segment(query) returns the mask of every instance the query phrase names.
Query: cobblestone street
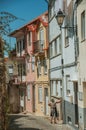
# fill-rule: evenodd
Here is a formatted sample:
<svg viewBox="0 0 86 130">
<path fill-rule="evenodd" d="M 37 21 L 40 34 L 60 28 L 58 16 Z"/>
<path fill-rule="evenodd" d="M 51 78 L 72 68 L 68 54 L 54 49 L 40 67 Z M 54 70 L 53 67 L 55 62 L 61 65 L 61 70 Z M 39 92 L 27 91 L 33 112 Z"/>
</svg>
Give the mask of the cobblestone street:
<svg viewBox="0 0 86 130">
<path fill-rule="evenodd" d="M 49 120 L 44 118 L 45 117 L 41 117 L 30 115 L 23 115 L 17 114 L 19 115 L 10 115 L 9 118 L 9 130 L 68 130 L 70 129 L 66 127 L 68 126 L 58 123 L 60 124 L 50 124 Z"/>
</svg>

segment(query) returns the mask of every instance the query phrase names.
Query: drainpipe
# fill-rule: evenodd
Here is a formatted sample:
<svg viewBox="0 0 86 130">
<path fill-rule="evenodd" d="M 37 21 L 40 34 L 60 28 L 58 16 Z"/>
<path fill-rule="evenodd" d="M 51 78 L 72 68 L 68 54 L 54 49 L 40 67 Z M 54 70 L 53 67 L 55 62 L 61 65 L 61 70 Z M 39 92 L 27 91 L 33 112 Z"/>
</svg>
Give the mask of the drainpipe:
<svg viewBox="0 0 86 130">
<path fill-rule="evenodd" d="M 63 52 L 63 47 L 62 34 L 62 29 L 60 27 L 61 35 L 61 66 L 62 70 L 61 68 L 62 78 L 62 110 L 63 114 L 62 112 L 63 119 L 63 123 L 65 123 L 65 106 L 64 93 L 64 65 Z"/>
<path fill-rule="evenodd" d="M 77 29 L 77 5 L 78 4 L 74 3 L 74 28 L 75 26 L 74 31 L 74 42 L 75 54 L 75 62 L 77 66 L 77 58 L 79 54 L 79 46 L 78 42 Z"/>
</svg>

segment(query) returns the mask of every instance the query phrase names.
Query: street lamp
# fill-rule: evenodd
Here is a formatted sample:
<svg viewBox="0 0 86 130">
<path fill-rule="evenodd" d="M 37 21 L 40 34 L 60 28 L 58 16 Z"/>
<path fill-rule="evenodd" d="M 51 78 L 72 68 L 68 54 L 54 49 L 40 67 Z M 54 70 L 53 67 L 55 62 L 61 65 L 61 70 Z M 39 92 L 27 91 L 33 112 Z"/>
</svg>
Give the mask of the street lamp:
<svg viewBox="0 0 86 130">
<path fill-rule="evenodd" d="M 65 17 L 65 13 L 64 15 L 63 12 L 60 10 L 59 10 L 56 16 L 55 15 L 58 25 L 60 26 L 60 30 L 61 28 Z"/>
<path fill-rule="evenodd" d="M 65 16 L 67 16 L 63 13 L 64 12 L 60 10 L 62 9 L 60 9 L 57 14 L 56 16 L 55 14 L 55 17 L 60 28 L 61 31 L 61 28 L 66 29 L 71 29 L 75 30 L 76 34 L 77 34 L 77 26 L 68 26 L 62 27 Z"/>
</svg>

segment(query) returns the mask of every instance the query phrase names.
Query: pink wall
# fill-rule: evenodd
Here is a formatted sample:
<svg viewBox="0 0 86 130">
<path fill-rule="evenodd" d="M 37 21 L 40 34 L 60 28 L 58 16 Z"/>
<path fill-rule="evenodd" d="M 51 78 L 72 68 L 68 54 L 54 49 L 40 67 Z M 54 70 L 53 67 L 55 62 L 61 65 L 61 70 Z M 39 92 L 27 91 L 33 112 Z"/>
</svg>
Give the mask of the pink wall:
<svg viewBox="0 0 86 130">
<path fill-rule="evenodd" d="M 30 87 L 30 100 L 28 100 L 27 95 L 27 87 L 26 89 L 26 111 L 31 112 L 32 114 L 33 110 L 33 86 L 35 79 L 35 72 L 36 71 L 32 72 L 31 63 L 32 65 L 31 61 L 31 57 L 32 57 L 31 53 L 32 49 L 32 44 L 30 47 L 28 43 L 27 42 L 27 52 L 29 53 L 30 57 L 29 61 L 27 61 L 27 64 L 29 63 L 29 68 L 27 71 L 27 75 L 26 79 L 27 85 L 28 87 L 28 83 Z M 28 68 L 28 65 L 25 66 L 27 66 Z"/>
</svg>

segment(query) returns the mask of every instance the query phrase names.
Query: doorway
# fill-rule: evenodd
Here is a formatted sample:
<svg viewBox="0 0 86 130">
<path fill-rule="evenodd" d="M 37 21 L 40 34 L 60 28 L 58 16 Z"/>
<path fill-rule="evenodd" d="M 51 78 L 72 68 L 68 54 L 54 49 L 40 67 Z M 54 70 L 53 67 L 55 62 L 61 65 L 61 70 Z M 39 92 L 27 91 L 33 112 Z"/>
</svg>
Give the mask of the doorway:
<svg viewBox="0 0 86 130">
<path fill-rule="evenodd" d="M 33 84 L 33 112 L 35 112 L 35 99 L 36 101 L 35 97 L 36 99 L 35 94 L 35 86 Z"/>
<path fill-rule="evenodd" d="M 83 116 L 84 122 L 83 121 L 84 125 L 85 129 L 86 127 L 86 82 L 83 82 L 83 91 L 82 96 L 83 102 L 84 114 L 84 118 Z"/>
<path fill-rule="evenodd" d="M 44 88 L 44 103 L 45 115 L 48 115 L 49 114 L 48 105 L 48 88 Z"/>
<path fill-rule="evenodd" d="M 75 105 L 75 123 L 77 126 L 78 122 L 78 82 L 74 82 L 74 93 Z"/>
</svg>

